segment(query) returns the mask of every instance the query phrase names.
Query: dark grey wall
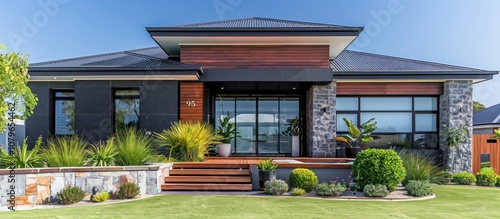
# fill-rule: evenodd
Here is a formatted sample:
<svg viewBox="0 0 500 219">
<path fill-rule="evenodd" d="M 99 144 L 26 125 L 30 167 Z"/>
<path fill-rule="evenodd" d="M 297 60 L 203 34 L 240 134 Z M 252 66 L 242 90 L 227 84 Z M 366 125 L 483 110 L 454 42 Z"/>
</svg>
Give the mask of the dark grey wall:
<svg viewBox="0 0 500 219">
<path fill-rule="evenodd" d="M 171 123 L 178 120 L 178 81 L 78 81 L 69 83 L 45 82 L 30 82 L 29 85 L 34 93 L 38 96 L 39 100 L 35 112 L 26 122 L 26 133 L 29 138 L 30 145 L 34 144 L 37 136 L 41 135 L 46 139 L 53 130 L 52 111 L 53 109 L 52 90 L 67 89 L 74 89 L 75 93 L 75 128 L 77 133 L 84 136 L 93 142 L 99 140 L 105 140 L 113 131 L 113 89 L 118 88 L 140 88 L 140 128 L 155 132 L 159 132 L 169 127 Z"/>
<path fill-rule="evenodd" d="M 29 82 L 28 85 L 31 89 L 33 93 L 37 95 L 38 99 L 37 107 L 35 107 L 34 114 L 27 119 L 25 123 L 26 125 L 26 135 L 28 138 L 27 144 L 31 147 L 33 147 L 38 137 L 41 136 L 45 139 L 50 136 L 53 130 L 50 126 L 51 122 L 51 111 L 53 106 L 51 89 L 57 89 L 61 90 L 66 89 L 73 89 L 75 83 L 71 82 Z"/>
</svg>

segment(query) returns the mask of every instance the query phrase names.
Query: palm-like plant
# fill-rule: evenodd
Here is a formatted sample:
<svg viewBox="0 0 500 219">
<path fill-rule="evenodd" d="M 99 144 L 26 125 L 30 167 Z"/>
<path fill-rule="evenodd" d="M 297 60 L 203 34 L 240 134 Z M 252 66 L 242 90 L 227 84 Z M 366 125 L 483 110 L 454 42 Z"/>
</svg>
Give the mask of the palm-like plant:
<svg viewBox="0 0 500 219">
<path fill-rule="evenodd" d="M 44 165 L 40 153 L 40 148 L 42 143 L 42 139 L 43 138 L 39 137 L 36 143 L 34 148 L 28 151 L 27 139 L 28 138 L 24 139 L 23 145 L 21 148 L 18 144 L 11 155 L 8 154 L 3 147 L 0 150 L 0 167 L 4 168 L 5 167 L 26 168 L 30 168 L 43 167 Z"/>
<path fill-rule="evenodd" d="M 213 128 L 210 124 L 197 122 L 185 122 L 181 121 L 172 124 L 169 130 L 165 130 L 161 133 L 154 133 L 158 143 L 163 146 L 164 146 L 170 149 L 169 156 L 170 158 L 180 162 L 198 161 L 202 161 L 207 153 L 209 146 L 219 143 L 221 137 L 214 134 Z"/>
<path fill-rule="evenodd" d="M 229 117 L 224 117 L 224 119 L 219 119 L 219 124 L 215 132 L 215 133 L 221 137 L 220 141 L 225 144 L 230 144 L 231 142 L 235 137 L 237 132 L 235 123 L 231 122 Z"/>
<path fill-rule="evenodd" d="M 92 166 L 114 166 L 115 164 L 115 157 L 118 153 L 115 147 L 114 143 L 114 139 L 113 137 L 104 142 L 100 141 L 96 144 L 91 145 L 91 148 L 85 150 L 85 152 L 88 157 L 85 164 L 87 165 L 89 164 Z"/>
<path fill-rule="evenodd" d="M 370 135 L 377 129 L 375 118 L 372 118 L 365 122 L 361 124 L 359 128 L 354 125 L 354 123 L 346 118 L 343 118 L 343 119 L 347 126 L 349 131 L 349 134 L 348 134 L 334 138 L 333 140 L 347 143 L 350 147 L 359 147 L 364 143 L 370 142 L 370 141 L 374 140 L 374 136 Z"/>
<path fill-rule="evenodd" d="M 48 167 L 64 167 L 83 166 L 85 163 L 85 150 L 89 144 L 86 140 L 76 135 L 70 136 L 58 137 L 47 140 L 47 147 L 42 150 L 42 158 L 46 163 Z"/>
<path fill-rule="evenodd" d="M 126 127 L 117 131 L 115 135 L 115 145 L 118 152 L 115 157 L 115 161 L 116 165 L 124 166 L 141 165 L 152 160 L 154 152 L 153 147 L 153 139 L 141 131 L 132 126 L 133 127 Z"/>
<path fill-rule="evenodd" d="M 496 129 L 495 131 L 494 129 L 495 136 L 494 137 L 498 139 L 500 139 L 500 129 Z"/>
</svg>

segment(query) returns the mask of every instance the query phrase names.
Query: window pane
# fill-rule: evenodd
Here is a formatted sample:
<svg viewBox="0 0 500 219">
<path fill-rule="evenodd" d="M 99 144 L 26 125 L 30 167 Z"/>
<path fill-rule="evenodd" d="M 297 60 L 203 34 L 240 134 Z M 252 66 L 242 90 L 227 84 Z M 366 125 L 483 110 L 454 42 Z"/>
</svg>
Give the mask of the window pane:
<svg viewBox="0 0 500 219">
<path fill-rule="evenodd" d="M 118 130 L 127 127 L 134 126 L 139 127 L 140 108 L 139 105 L 139 90 L 115 90 L 115 129 Z"/>
<path fill-rule="evenodd" d="M 256 119 L 256 98 L 236 98 L 236 109 L 235 118 L 230 121 L 235 121 L 236 125 L 236 129 L 238 130 L 240 137 L 236 139 L 236 153 L 256 153 L 257 143 L 256 132 L 257 128 Z"/>
<path fill-rule="evenodd" d="M 435 97 L 415 97 L 415 107 L 414 105 L 415 111 L 432 110 L 437 110 L 437 98 Z"/>
<path fill-rule="evenodd" d="M 280 153 L 292 153 L 292 138 L 291 133 L 287 132 L 287 128 L 291 125 L 294 120 L 299 118 L 299 98 L 280 98 L 280 140 L 279 144 L 280 148 Z"/>
<path fill-rule="evenodd" d="M 55 92 L 55 97 L 74 97 L 74 92 L 72 91 L 59 91 Z"/>
<path fill-rule="evenodd" d="M 437 115 L 435 114 L 416 114 L 415 117 L 415 130 L 418 131 L 436 131 L 437 121 Z"/>
<path fill-rule="evenodd" d="M 386 97 L 388 98 L 382 97 L 365 97 L 360 99 L 361 105 L 361 110 L 364 111 L 369 110 L 386 111 L 391 110 L 389 111 L 400 110 L 412 110 L 412 98 L 410 97 Z"/>
<path fill-rule="evenodd" d="M 278 153 L 279 119 L 278 107 L 279 103 L 278 98 L 259 98 L 258 103 L 258 139 L 257 146 L 258 144 L 259 153 Z"/>
<path fill-rule="evenodd" d="M 361 123 L 365 122 L 373 117 L 377 123 L 378 129 L 374 132 L 382 133 L 412 132 L 412 113 L 361 113 L 360 115 Z"/>
<path fill-rule="evenodd" d="M 358 122 L 357 121 L 357 114 L 337 114 L 337 132 L 348 132 L 348 128 L 343 118 L 345 118 L 351 121 L 357 126 Z"/>
<path fill-rule="evenodd" d="M 132 89 L 134 90 L 115 90 L 115 96 L 137 96 L 137 98 L 140 94 L 140 91 L 136 89 Z"/>
<path fill-rule="evenodd" d="M 402 148 L 411 148 L 413 139 L 411 134 L 375 134 L 373 135 L 375 139 L 372 141 L 367 143 L 367 146 L 371 148 L 387 148 L 391 147 Z"/>
<path fill-rule="evenodd" d="M 414 134 L 414 148 L 436 148 L 438 147 L 437 140 L 438 139 L 437 134 Z"/>
<path fill-rule="evenodd" d="M 339 111 L 345 111 L 352 110 L 357 111 L 358 109 L 358 98 L 356 97 L 340 97 L 336 99 L 336 110 Z"/>
<path fill-rule="evenodd" d="M 56 100 L 55 103 L 55 116 L 54 114 L 55 122 L 54 120 L 55 128 L 55 135 L 70 135 L 74 134 L 74 100 Z"/>
</svg>

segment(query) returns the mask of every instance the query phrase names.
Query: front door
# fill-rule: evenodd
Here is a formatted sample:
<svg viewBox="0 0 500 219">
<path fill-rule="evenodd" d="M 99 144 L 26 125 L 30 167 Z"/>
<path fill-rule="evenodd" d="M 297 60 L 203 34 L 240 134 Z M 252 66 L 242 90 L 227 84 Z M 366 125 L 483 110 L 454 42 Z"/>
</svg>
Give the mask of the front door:
<svg viewBox="0 0 500 219">
<path fill-rule="evenodd" d="M 291 155 L 292 151 L 292 137 L 290 133 L 286 131 L 293 121 L 295 119 L 299 118 L 299 97 L 275 97 L 267 96 L 257 97 L 217 96 L 214 103 L 215 109 L 215 123 L 217 128 L 219 118 L 229 117 L 230 121 L 236 124 L 237 135 L 236 139 L 232 142 L 232 151 L 233 155 L 256 155 L 260 156 L 283 155 Z"/>
</svg>

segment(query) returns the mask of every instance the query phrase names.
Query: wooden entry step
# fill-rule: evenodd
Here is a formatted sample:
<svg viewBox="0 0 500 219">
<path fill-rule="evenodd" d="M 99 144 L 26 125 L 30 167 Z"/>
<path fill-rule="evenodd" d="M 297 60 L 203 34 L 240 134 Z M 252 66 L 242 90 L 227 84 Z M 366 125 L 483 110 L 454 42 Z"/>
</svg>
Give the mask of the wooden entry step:
<svg viewBox="0 0 500 219">
<path fill-rule="evenodd" d="M 198 162 L 199 163 L 189 162 L 183 163 L 175 163 L 169 173 L 169 176 L 165 177 L 165 182 L 162 186 L 162 190 L 167 191 L 181 190 L 200 191 L 229 191 L 233 190 L 238 191 L 248 191 L 252 190 L 252 177 L 251 164 L 212 163 Z"/>
<path fill-rule="evenodd" d="M 252 184 L 228 184 L 200 183 L 196 184 L 190 183 L 166 183 L 161 186 L 162 190 L 165 191 L 174 191 L 178 190 L 185 191 L 237 191 L 251 191 L 252 189 Z"/>
</svg>

